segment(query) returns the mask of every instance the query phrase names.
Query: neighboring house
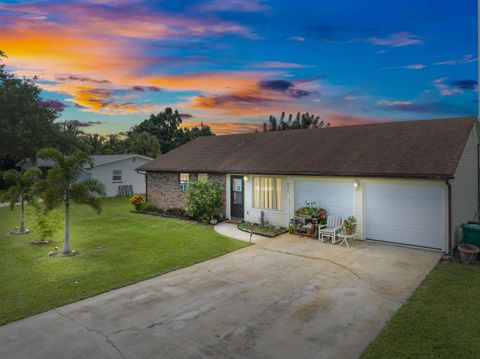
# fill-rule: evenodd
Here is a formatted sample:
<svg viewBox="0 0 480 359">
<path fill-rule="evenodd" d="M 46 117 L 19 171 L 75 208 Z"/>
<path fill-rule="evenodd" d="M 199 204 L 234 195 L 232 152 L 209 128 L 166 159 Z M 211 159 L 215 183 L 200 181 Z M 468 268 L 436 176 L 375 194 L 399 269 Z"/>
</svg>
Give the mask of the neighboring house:
<svg viewBox="0 0 480 359">
<path fill-rule="evenodd" d="M 478 148 L 479 140 L 475 118 L 449 119 L 396 122 L 351 126 L 205 137 L 201 137 L 159 157 L 138 169 L 147 172 L 147 195 L 150 202 L 162 208 L 185 206 L 185 190 L 189 182 L 198 177 L 204 177 L 220 184 L 224 191 L 224 216 L 258 222 L 262 209 L 269 223 L 281 226 L 287 226 L 296 209 L 314 200 L 330 214 L 345 217 L 353 215 L 358 219 L 357 231 L 363 238 L 438 249 L 449 252 L 461 238 L 460 226 L 464 221 L 477 219 L 479 191 L 478 184 Z"/>
<path fill-rule="evenodd" d="M 121 155 L 96 155 L 90 156 L 94 163 L 94 167 L 85 168 L 79 180 L 91 178 L 96 178 L 105 184 L 107 191 L 107 196 L 115 196 L 128 194 L 130 186 L 134 193 L 145 193 L 146 189 L 145 180 L 145 176 L 137 172 L 136 168 L 149 162 L 152 158 L 135 154 L 123 154 Z M 53 167 L 53 162 L 49 160 L 37 159 L 35 165 L 41 169 L 45 173 L 49 168 Z M 33 165 L 31 160 L 27 158 L 17 163 L 17 168 L 26 169 Z"/>
</svg>

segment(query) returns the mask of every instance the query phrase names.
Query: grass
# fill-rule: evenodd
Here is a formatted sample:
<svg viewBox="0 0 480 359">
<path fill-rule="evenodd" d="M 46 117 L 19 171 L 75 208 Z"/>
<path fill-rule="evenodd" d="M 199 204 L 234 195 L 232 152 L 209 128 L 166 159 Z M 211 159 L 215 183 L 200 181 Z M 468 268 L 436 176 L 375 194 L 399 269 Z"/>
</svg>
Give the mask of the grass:
<svg viewBox="0 0 480 359">
<path fill-rule="evenodd" d="M 262 225 L 257 223 L 243 222 L 238 225 L 239 230 L 240 229 L 248 232 L 252 231 L 252 233 L 265 236 L 273 237 L 287 232 L 286 228 L 280 227 L 279 227 L 267 224 Z"/>
<path fill-rule="evenodd" d="M 362 359 L 381 358 L 469 358 L 480 357 L 480 264 L 468 266 L 460 264 L 442 262 L 428 275 L 426 279 L 416 290 L 408 303 L 399 310 L 363 355 Z"/>
<path fill-rule="evenodd" d="M 247 243 L 222 236 L 216 233 L 211 226 L 207 226 L 188 221 L 129 213 L 131 205 L 123 198 L 106 199 L 103 213 L 99 215 L 86 206 L 73 206 L 71 217 L 71 247 L 81 253 L 77 257 L 48 257 L 48 252 L 57 245 L 61 251 L 63 224 L 54 237 L 54 243 L 46 245 L 33 245 L 29 242 L 39 238 L 33 233 L 23 236 L 10 236 L 8 231 L 19 224 L 19 208 L 12 212 L 7 208 L 0 208 L 0 325 L 104 292 L 216 257 L 248 245 Z M 27 211 L 27 228 L 33 227 L 29 219 L 32 213 Z"/>
</svg>

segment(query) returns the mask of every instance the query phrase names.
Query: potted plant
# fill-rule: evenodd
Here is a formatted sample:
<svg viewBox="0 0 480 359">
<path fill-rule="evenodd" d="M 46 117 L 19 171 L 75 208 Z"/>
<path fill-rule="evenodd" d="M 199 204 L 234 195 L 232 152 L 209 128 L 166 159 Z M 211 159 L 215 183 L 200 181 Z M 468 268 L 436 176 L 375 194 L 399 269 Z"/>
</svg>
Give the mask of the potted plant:
<svg viewBox="0 0 480 359">
<path fill-rule="evenodd" d="M 208 225 L 210 221 L 210 217 L 207 215 L 203 215 L 201 219 L 201 220 L 203 224 Z"/>
<path fill-rule="evenodd" d="M 355 217 L 353 216 L 351 216 L 344 220 L 342 227 L 342 230 L 348 235 L 352 235 L 354 232 L 356 228 L 357 221 Z"/>
<path fill-rule="evenodd" d="M 129 201 L 135 208 L 135 210 L 140 211 L 142 207 L 142 206 L 145 202 L 145 200 L 143 196 L 139 194 L 134 194 L 129 200 Z"/>
<path fill-rule="evenodd" d="M 315 228 L 312 223 L 307 223 L 305 226 L 306 231 L 308 236 L 314 236 L 315 230 Z"/>
</svg>

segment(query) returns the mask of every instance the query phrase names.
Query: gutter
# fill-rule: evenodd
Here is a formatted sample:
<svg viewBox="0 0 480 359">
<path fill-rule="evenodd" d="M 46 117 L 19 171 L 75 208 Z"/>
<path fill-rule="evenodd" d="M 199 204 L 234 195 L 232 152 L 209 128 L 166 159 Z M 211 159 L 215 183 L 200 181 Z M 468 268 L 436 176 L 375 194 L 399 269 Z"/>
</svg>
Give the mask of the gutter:
<svg viewBox="0 0 480 359">
<path fill-rule="evenodd" d="M 447 253 L 451 255 L 453 251 L 452 244 L 452 207 L 451 203 L 452 195 L 452 190 L 451 185 L 448 178 L 446 178 L 445 181 L 448 191 L 448 236 Z"/>
</svg>

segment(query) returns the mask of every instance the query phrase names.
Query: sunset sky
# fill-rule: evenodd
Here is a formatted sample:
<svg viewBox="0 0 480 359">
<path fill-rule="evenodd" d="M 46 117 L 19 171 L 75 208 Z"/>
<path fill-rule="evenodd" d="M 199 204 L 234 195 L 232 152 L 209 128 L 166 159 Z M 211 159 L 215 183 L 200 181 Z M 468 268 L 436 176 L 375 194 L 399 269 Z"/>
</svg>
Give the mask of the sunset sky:
<svg viewBox="0 0 480 359">
<path fill-rule="evenodd" d="M 6 63 L 9 69 L 22 76 L 38 75 L 44 98 L 56 101 L 57 106 L 65 106 L 61 120 L 80 120 L 85 131 L 107 134 L 126 130 L 143 119 L 167 106 L 179 109 L 188 126 L 204 120 L 218 134 L 252 131 L 272 114 L 310 111 L 335 125 L 377 121 L 451 117 L 477 114 L 477 0 L 364 0 L 270 1 L 248 0 L 157 1 L 112 0 L 84 1 L 0 1 L 0 47 L 7 55 Z"/>
</svg>

